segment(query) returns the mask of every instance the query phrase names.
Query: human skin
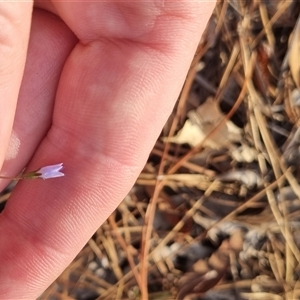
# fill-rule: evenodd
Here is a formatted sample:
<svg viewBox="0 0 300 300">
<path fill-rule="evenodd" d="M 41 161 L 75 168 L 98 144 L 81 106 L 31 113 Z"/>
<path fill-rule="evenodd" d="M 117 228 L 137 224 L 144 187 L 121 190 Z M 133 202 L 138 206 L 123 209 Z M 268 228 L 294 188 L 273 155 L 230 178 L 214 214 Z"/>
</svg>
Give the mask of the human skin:
<svg viewBox="0 0 300 300">
<path fill-rule="evenodd" d="M 213 1 L 152 1 L 99 1 L 87 2 L 45 1 L 37 2 L 32 14 L 33 3 L 4 1 L 0 3 L 0 52 L 1 56 L 0 71 L 0 141 L 0 162 L 2 175 L 17 175 L 26 165 L 29 172 L 43 166 L 63 162 L 65 176 L 57 179 L 24 181 L 19 182 L 0 217 L 0 299 L 33 299 L 39 296 L 68 265 L 96 230 L 112 212 L 132 187 L 177 99 L 201 35 L 214 7 Z M 6 154 L 13 126 L 13 137 L 19 144 L 8 158 Z M 0 190 L 7 185 L 7 180 L 0 180 Z"/>
</svg>

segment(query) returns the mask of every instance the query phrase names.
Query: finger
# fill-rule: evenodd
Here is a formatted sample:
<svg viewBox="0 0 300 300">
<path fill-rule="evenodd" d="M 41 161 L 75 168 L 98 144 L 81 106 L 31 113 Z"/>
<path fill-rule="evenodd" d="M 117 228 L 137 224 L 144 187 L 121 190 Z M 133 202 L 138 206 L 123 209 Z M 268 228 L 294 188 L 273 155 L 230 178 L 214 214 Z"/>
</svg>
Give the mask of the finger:
<svg viewBox="0 0 300 300">
<path fill-rule="evenodd" d="M 32 8 L 32 2 L 17 1 L 17 2 L 4 1 L 0 3 L 0 24 L 1 28 L 0 35 L 0 53 L 1 57 L 0 72 L 0 90 L 1 94 L 0 105 L 0 118 L 1 122 L 0 131 L 0 138 L 1 142 L 0 153 L 0 171 L 2 166 L 10 136 L 19 91 L 25 64 L 29 34 Z"/>
<path fill-rule="evenodd" d="M 159 9 L 155 6 L 149 15 L 149 7 L 140 12 L 140 4 L 132 4 L 136 10 L 126 9 L 116 10 L 116 4 L 89 4 L 85 6 L 75 2 L 70 6 L 63 1 L 61 6 L 56 8 L 81 41 L 72 52 L 65 65 L 58 88 L 54 112 L 53 124 L 46 138 L 41 144 L 30 165 L 32 169 L 45 164 L 64 162 L 66 177 L 57 180 L 21 182 L 14 193 L 1 217 L 0 236 L 0 255 L 4 269 L 10 267 L 10 275 L 0 273 L 1 286 L 0 295 L 13 298 L 25 295 L 29 298 L 35 297 L 63 270 L 97 228 L 108 216 L 129 190 L 142 167 L 169 113 L 180 90 L 201 33 L 212 10 L 212 4 L 183 3 L 184 5 L 167 2 L 165 7 Z M 78 12 L 84 12 L 87 6 L 89 11 L 87 19 L 80 19 L 83 23 L 77 25 L 74 20 L 79 18 Z M 110 27 L 98 17 L 102 11 L 104 20 L 107 13 L 106 8 L 110 11 Z M 132 13 L 137 16 L 135 26 L 131 22 L 124 32 L 126 17 L 132 21 Z M 12 284 L 17 287 L 13 290 L 8 289 Z M 102 21 L 99 28 L 96 19 Z M 97 36 L 101 30 L 105 36 Z M 142 22 L 146 16 L 147 25 Z M 107 35 L 110 31 L 111 38 Z"/>
<path fill-rule="evenodd" d="M 51 126 L 54 102 L 59 79 L 64 64 L 66 59 L 77 42 L 77 39 L 64 22 L 50 13 L 36 8 L 33 13 L 30 37 L 26 64 L 18 101 L 13 128 L 1 173 L 1 175 L 10 176 L 15 176 L 27 165 L 29 160 Z M 7 180 L 0 180 L 0 192 L 9 181 Z"/>
</svg>

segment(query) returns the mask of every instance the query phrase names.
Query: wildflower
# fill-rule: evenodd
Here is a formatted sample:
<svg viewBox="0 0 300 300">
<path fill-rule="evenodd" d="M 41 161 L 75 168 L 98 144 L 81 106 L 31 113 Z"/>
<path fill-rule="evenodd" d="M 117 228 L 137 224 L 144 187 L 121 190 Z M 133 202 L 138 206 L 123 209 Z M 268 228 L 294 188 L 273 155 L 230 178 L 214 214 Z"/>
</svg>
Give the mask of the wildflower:
<svg viewBox="0 0 300 300">
<path fill-rule="evenodd" d="M 60 172 L 60 171 L 63 167 L 63 163 L 60 163 L 60 164 L 45 166 L 34 172 L 34 177 L 43 178 L 41 179 L 46 179 L 60 177 L 64 176 L 64 173 Z"/>
<path fill-rule="evenodd" d="M 27 179 L 34 179 L 39 178 L 46 179 L 60 177 L 64 176 L 64 173 L 60 172 L 60 171 L 63 167 L 63 163 L 58 163 L 60 164 L 46 166 L 41 168 L 36 171 L 33 171 L 13 177 L 0 175 L 0 179 L 18 180 Z"/>
</svg>

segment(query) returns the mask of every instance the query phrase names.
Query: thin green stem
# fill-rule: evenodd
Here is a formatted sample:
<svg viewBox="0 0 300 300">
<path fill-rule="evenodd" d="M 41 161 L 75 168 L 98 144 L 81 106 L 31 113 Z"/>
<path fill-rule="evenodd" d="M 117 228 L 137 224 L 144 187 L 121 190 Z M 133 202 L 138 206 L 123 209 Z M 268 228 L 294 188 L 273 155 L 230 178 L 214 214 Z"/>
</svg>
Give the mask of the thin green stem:
<svg viewBox="0 0 300 300">
<path fill-rule="evenodd" d="M 16 181 L 26 179 L 34 179 L 39 178 L 39 174 L 38 176 L 35 172 L 31 172 L 29 173 L 28 173 L 16 176 L 13 177 L 0 175 L 0 179 L 5 179 L 12 180 Z"/>
<path fill-rule="evenodd" d="M 2 179 L 15 180 L 15 181 L 23 179 L 24 178 L 20 176 L 14 177 L 4 176 L 0 175 L 0 179 Z"/>
</svg>

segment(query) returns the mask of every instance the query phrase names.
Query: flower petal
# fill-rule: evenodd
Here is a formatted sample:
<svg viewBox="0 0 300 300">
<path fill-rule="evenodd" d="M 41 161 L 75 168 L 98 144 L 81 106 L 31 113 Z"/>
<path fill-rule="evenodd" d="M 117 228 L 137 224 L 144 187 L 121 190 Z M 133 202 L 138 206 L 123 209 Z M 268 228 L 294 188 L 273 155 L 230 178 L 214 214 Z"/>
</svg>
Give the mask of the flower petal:
<svg viewBox="0 0 300 300">
<path fill-rule="evenodd" d="M 63 163 L 59 163 L 61 164 L 51 165 L 43 167 L 36 171 L 37 176 L 44 179 L 55 178 L 64 176 L 64 173 L 60 172 L 60 171 L 63 167 Z"/>
</svg>

